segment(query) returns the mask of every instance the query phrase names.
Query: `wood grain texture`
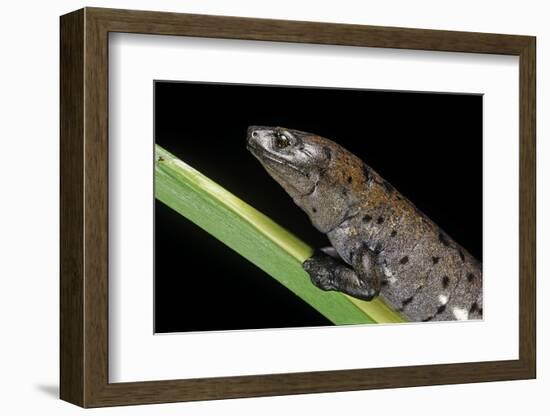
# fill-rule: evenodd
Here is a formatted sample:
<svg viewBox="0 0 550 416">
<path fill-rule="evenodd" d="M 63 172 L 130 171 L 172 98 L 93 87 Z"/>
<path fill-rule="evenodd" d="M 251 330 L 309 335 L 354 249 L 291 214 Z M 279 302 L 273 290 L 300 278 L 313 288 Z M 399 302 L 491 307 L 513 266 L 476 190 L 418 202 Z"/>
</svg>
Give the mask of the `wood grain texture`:
<svg viewBox="0 0 550 416">
<path fill-rule="evenodd" d="M 519 217 L 520 242 L 519 275 L 519 305 L 520 314 L 519 318 L 520 360 L 531 378 L 536 378 L 536 41 L 534 37 L 520 53 L 520 101 L 519 105 L 520 121 L 520 141 L 519 145 L 520 169 L 519 194 L 520 198 Z"/>
<path fill-rule="evenodd" d="M 535 287 L 535 38 L 524 36 L 335 24 L 91 8 L 86 8 L 61 17 L 61 258 L 61 335 L 61 398 L 83 407 L 92 407 L 260 396 L 506 380 L 533 378 L 536 374 Z M 108 32 L 119 32 L 339 45 L 516 55 L 520 57 L 520 266 L 519 274 L 520 320 L 519 360 L 352 370 L 127 383 L 108 383 L 108 36 Z"/>
<path fill-rule="evenodd" d="M 60 160 L 60 398 L 82 406 L 84 404 L 83 379 L 85 372 L 83 356 L 84 336 L 84 321 L 83 306 L 84 302 L 83 279 L 83 243 L 84 239 L 83 218 L 83 176 L 84 160 L 83 156 L 84 102 L 83 96 L 84 88 L 83 70 L 84 66 L 84 12 L 80 10 L 61 19 L 60 26 Z"/>
<path fill-rule="evenodd" d="M 101 22 L 85 9 L 85 57 L 84 78 L 85 82 L 84 97 L 85 102 L 84 153 L 85 166 L 84 175 L 84 232 L 85 238 L 84 269 L 84 280 L 85 300 L 84 304 L 85 322 L 85 333 L 84 356 L 85 360 L 84 395 L 86 407 L 97 400 L 108 380 L 108 34 L 101 26 Z"/>
</svg>

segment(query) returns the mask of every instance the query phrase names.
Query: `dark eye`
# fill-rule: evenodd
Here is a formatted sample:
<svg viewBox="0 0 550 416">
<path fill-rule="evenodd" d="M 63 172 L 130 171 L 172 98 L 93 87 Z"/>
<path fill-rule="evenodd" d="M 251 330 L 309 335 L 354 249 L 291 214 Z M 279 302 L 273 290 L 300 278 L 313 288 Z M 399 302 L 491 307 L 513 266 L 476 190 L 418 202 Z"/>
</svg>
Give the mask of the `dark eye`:
<svg viewBox="0 0 550 416">
<path fill-rule="evenodd" d="M 275 144 L 277 148 L 281 149 L 286 147 L 290 145 L 290 141 L 288 137 L 285 135 L 281 133 L 277 133 L 275 140 Z"/>
</svg>

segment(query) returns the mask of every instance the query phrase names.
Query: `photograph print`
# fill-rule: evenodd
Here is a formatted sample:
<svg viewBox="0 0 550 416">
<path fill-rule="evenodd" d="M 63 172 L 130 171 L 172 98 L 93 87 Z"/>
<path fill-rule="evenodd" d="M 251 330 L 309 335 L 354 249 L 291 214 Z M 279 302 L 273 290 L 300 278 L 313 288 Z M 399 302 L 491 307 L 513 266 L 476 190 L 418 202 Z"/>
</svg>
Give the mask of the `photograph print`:
<svg viewBox="0 0 550 416">
<path fill-rule="evenodd" d="M 155 191 L 154 304 L 155 333 L 311 327 L 357 324 L 483 320 L 482 249 L 482 138 L 483 95 L 473 94 L 191 82 L 159 79 L 154 82 Z"/>
</svg>

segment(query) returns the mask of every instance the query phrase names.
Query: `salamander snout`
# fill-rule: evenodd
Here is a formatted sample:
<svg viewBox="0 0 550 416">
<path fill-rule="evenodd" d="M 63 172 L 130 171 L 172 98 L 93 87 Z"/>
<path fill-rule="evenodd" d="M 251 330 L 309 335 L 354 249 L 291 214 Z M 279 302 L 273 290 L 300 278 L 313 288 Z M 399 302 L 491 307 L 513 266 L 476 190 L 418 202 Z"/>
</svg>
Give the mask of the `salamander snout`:
<svg viewBox="0 0 550 416">
<path fill-rule="evenodd" d="M 259 130 L 262 129 L 258 126 L 249 126 L 247 131 L 246 142 L 247 140 L 247 145 L 251 145 L 255 138 L 256 139 L 257 139 L 259 135 Z"/>
<path fill-rule="evenodd" d="M 272 143 L 274 128 L 270 127 L 256 126 L 249 126 L 247 132 L 247 148 L 250 150 L 256 150 L 265 151 L 270 150 Z"/>
</svg>

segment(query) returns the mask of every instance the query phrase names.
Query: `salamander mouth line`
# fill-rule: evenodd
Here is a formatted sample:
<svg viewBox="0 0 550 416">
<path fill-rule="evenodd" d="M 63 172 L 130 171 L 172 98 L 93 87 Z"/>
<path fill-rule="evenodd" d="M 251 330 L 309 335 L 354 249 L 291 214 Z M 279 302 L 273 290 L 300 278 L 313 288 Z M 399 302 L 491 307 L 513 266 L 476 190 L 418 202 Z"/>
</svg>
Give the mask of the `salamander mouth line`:
<svg viewBox="0 0 550 416">
<path fill-rule="evenodd" d="M 274 163 L 288 167 L 294 170 L 307 178 L 309 176 L 303 171 L 284 160 L 278 158 L 271 153 L 264 149 L 256 145 L 250 144 L 245 145 L 249 151 L 261 162 L 264 160 L 268 160 Z M 317 180 L 310 190 L 305 193 L 300 195 L 301 198 L 306 197 L 312 194 L 316 190 L 319 180 Z M 268 165 L 265 165 L 265 167 L 268 171 L 272 171 L 276 173 L 276 170 Z"/>
<path fill-rule="evenodd" d="M 288 167 L 298 172 L 303 176 L 307 176 L 302 170 L 291 164 L 287 161 L 283 159 L 277 157 L 272 153 L 262 148 L 255 145 L 247 144 L 247 149 L 257 157 L 261 161 L 262 159 L 266 159 L 278 164 Z"/>
</svg>

